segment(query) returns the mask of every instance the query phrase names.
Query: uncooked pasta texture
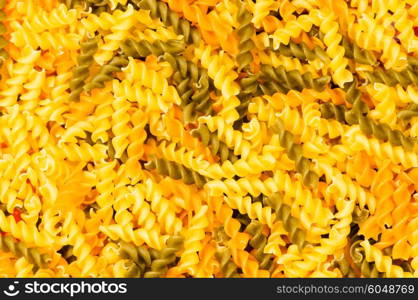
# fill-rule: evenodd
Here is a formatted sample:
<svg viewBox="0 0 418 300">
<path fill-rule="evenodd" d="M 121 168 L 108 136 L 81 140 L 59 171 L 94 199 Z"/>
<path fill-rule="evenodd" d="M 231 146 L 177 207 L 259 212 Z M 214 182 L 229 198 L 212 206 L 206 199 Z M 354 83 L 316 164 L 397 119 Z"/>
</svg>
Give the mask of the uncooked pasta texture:
<svg viewBox="0 0 418 300">
<path fill-rule="evenodd" d="M 418 277 L 418 0 L 4 0 L 0 0 L 0 277 L 132 277 L 139 278 L 358 277 Z"/>
</svg>

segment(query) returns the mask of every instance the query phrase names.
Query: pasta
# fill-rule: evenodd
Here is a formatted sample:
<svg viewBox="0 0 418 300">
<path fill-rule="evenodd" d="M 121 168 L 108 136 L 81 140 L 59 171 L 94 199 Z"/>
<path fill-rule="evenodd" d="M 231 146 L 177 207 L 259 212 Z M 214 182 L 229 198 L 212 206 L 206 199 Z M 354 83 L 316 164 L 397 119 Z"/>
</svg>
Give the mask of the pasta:
<svg viewBox="0 0 418 300">
<path fill-rule="evenodd" d="M 321 277 L 418 277 L 418 221 L 417 214 L 418 176 L 418 7 L 414 1 L 224 0 L 17 0 L 0 2 L 0 277 L 21 277 L 242 278 Z"/>
</svg>

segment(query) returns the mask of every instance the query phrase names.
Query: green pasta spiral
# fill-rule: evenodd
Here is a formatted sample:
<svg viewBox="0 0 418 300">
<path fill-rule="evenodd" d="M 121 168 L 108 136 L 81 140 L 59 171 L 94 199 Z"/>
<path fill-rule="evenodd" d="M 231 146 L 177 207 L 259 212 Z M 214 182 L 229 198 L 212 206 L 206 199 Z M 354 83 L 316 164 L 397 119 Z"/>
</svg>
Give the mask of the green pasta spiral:
<svg viewBox="0 0 418 300">
<path fill-rule="evenodd" d="M 84 86 L 84 91 L 89 91 L 95 88 L 103 88 L 106 81 L 111 81 L 114 77 L 111 75 L 115 72 L 120 72 L 122 68 L 126 67 L 128 64 L 128 59 L 123 56 L 119 55 L 114 57 L 113 57 L 108 64 L 102 66 L 100 70 L 97 75 L 94 76 L 91 81 Z"/>
<path fill-rule="evenodd" d="M 166 273 L 169 265 L 175 262 L 176 258 L 176 252 L 180 251 L 183 247 L 183 242 L 184 240 L 182 236 L 172 236 L 168 238 L 166 243 L 166 247 L 162 249 L 159 253 L 158 257 L 152 261 L 149 271 L 145 272 L 144 278 L 156 278 L 160 277 Z"/>
<path fill-rule="evenodd" d="M 292 216 L 291 215 L 291 207 L 283 202 L 283 196 L 280 192 L 276 192 L 270 197 L 263 196 L 263 205 L 271 207 L 275 211 L 277 219 L 282 221 L 284 229 L 289 233 L 289 237 L 292 243 L 298 245 L 299 249 L 304 248 L 306 244 L 305 239 L 306 234 L 303 230 L 298 227 L 300 223 L 298 219 Z"/>
<path fill-rule="evenodd" d="M 71 101 L 78 100 L 81 93 L 82 93 L 85 82 L 89 75 L 89 69 L 91 65 L 94 61 L 93 56 L 97 50 L 98 46 L 97 39 L 95 38 L 91 38 L 81 44 L 81 53 L 77 59 L 77 66 L 73 72 L 73 78 L 70 83 L 70 88 L 71 92 L 69 98 Z"/>
<path fill-rule="evenodd" d="M 182 100 L 183 113 L 185 122 L 194 122 L 198 116 L 197 111 L 204 115 L 208 115 L 212 114 L 212 107 L 210 97 L 210 91 L 214 89 L 213 81 L 209 77 L 206 69 L 199 67 L 194 63 L 185 59 L 182 55 L 173 55 L 169 53 L 166 53 L 160 58 L 170 63 L 170 64 L 175 71 L 173 78 L 176 88 Z"/>
<path fill-rule="evenodd" d="M 330 59 L 324 50 L 320 46 L 316 46 L 311 50 L 308 45 L 304 42 L 298 43 L 291 41 L 287 44 L 289 45 L 284 44 L 280 44 L 278 50 L 273 50 L 272 46 L 269 46 L 268 49 L 275 52 L 288 57 L 295 57 L 303 61 L 312 61 L 316 59 L 319 59 L 325 63 L 329 63 Z"/>
<path fill-rule="evenodd" d="M 414 103 L 411 103 L 407 108 L 399 112 L 397 116 L 398 116 L 398 118 L 405 122 L 408 122 L 411 118 L 416 117 L 418 116 L 418 104 Z"/>
<path fill-rule="evenodd" d="M 252 17 L 251 13 L 247 10 L 246 5 L 243 1 L 239 1 L 238 4 L 239 8 L 237 18 L 237 20 L 239 23 L 237 30 L 237 34 L 239 38 L 239 52 L 236 58 L 238 65 L 238 71 L 246 69 L 253 60 L 253 55 L 252 57 L 251 51 L 255 46 L 254 42 L 251 39 L 255 32 L 254 26 L 251 21 Z"/>
<path fill-rule="evenodd" d="M 149 252 L 145 247 L 141 246 L 135 246 L 130 243 L 124 242 L 125 241 L 121 241 L 118 243 L 120 248 L 119 251 L 119 255 L 123 258 L 130 259 L 132 260 L 139 265 L 144 264 L 148 266 L 151 265 L 151 256 Z"/>
<path fill-rule="evenodd" d="M 271 94 L 271 91 L 277 92 L 286 93 L 291 90 L 301 91 L 306 88 L 313 89 L 317 91 L 321 91 L 325 89 L 326 85 L 330 82 L 330 76 L 322 76 L 314 79 L 312 73 L 308 72 L 302 74 L 296 70 L 286 71 L 283 65 L 276 68 L 269 65 L 261 65 L 262 78 L 266 81 L 260 86 L 265 94 Z"/>
<path fill-rule="evenodd" d="M 243 78 L 239 81 L 240 87 L 240 91 L 239 98 L 248 98 L 248 96 L 252 96 L 259 95 L 261 94 L 261 90 L 259 88 L 259 83 L 258 81 L 260 76 L 257 74 L 251 74 L 248 76 Z"/>
<path fill-rule="evenodd" d="M 340 44 L 344 49 L 344 56 L 347 58 L 352 59 L 356 62 L 362 64 L 372 65 L 373 66 L 378 65 L 378 62 L 373 52 L 365 49 L 361 48 L 344 36 L 343 35 Z M 312 30 L 308 33 L 312 36 L 317 36 L 319 39 L 324 40 L 325 34 L 319 30 L 318 26 L 312 26 Z"/>
<path fill-rule="evenodd" d="M 261 269 L 269 269 L 272 265 L 272 258 L 271 254 L 265 254 L 264 249 L 267 243 L 267 238 L 262 232 L 263 226 L 259 221 L 252 220 L 250 224 L 246 227 L 245 231 L 251 235 L 252 237 L 249 242 L 250 246 L 256 249 L 255 258 L 259 261 Z"/>
<path fill-rule="evenodd" d="M 189 99 L 193 93 L 193 85 L 197 86 L 196 85 L 199 79 L 202 75 L 205 72 L 195 64 L 191 62 L 186 60 L 183 56 L 178 55 L 164 54 L 163 57 L 164 60 L 170 63 L 170 64 L 175 71 L 173 75 L 173 80 L 175 84 L 183 103 L 186 104 L 189 102 Z"/>
<path fill-rule="evenodd" d="M 152 18 L 160 18 L 164 24 L 168 26 L 172 26 L 176 34 L 182 34 L 186 43 L 192 43 L 198 45 L 201 39 L 200 31 L 194 27 L 186 19 L 182 18 L 176 13 L 170 10 L 167 4 L 161 1 L 157 0 L 134 0 L 133 2 L 140 8 L 150 10 Z"/>
<path fill-rule="evenodd" d="M 241 103 L 236 109 L 237 113 L 239 114 L 239 118 L 234 122 L 234 129 L 240 130 L 245 119 L 248 111 L 248 107 L 252 97 L 258 96 L 262 94 L 258 80 L 260 75 L 250 74 L 248 76 L 243 78 L 239 80 L 240 88 L 240 92 L 237 96 Z"/>
<path fill-rule="evenodd" d="M 219 156 L 221 162 L 228 161 L 235 162 L 238 158 L 234 155 L 233 150 L 229 149 L 227 145 L 224 142 L 220 141 L 218 136 L 215 132 L 211 133 L 205 124 L 200 123 L 198 128 L 191 131 L 191 134 L 195 137 L 199 138 L 202 143 L 207 147 L 209 147 L 213 155 Z"/>
<path fill-rule="evenodd" d="M 165 41 L 157 40 L 152 43 L 145 40 L 137 41 L 130 38 L 123 42 L 121 46 L 122 51 L 125 56 L 131 56 L 136 59 L 147 57 L 149 55 L 153 54 L 157 56 L 163 55 L 165 53 L 179 53 L 185 50 L 185 45 L 183 41 L 179 40 L 172 39 Z"/>
<path fill-rule="evenodd" d="M 47 267 L 48 262 L 49 264 L 50 259 L 49 255 L 45 254 L 41 254 L 39 250 L 35 248 L 30 248 L 26 246 L 23 242 L 17 242 L 10 236 L 6 236 L 0 235 L 0 247 L 2 251 L 6 252 L 10 252 L 14 255 L 18 257 L 25 257 L 30 263 L 35 265 L 38 268 L 43 268 Z"/>
<path fill-rule="evenodd" d="M 120 240 L 119 245 L 119 256 L 124 259 L 128 259 L 132 261 L 136 266 L 131 268 L 135 270 L 136 276 L 134 277 L 141 277 L 144 273 L 147 267 L 149 268 L 151 266 L 152 260 L 149 250 L 142 246 L 135 246 L 129 243 Z"/>
<path fill-rule="evenodd" d="M 381 140 L 388 141 L 395 146 L 401 146 L 408 151 L 412 151 L 414 144 L 414 140 L 410 137 L 406 137 L 399 129 L 392 130 L 389 125 L 382 123 L 377 123 L 364 114 L 366 105 L 362 102 L 356 102 L 360 105 L 354 106 L 351 110 L 342 105 L 336 105 L 332 103 L 323 103 L 320 108 L 322 117 L 328 119 L 332 118 L 337 120 L 340 122 L 345 123 L 350 125 L 359 124 L 360 128 L 364 134 L 371 136 L 372 135 Z"/>
<path fill-rule="evenodd" d="M 128 278 L 141 278 L 143 273 L 136 263 L 135 262 L 131 260 L 123 261 L 125 270 L 123 276 L 123 277 Z"/>
<path fill-rule="evenodd" d="M 362 276 L 366 277 L 367 278 L 379 278 L 383 277 L 383 274 L 379 272 L 376 268 L 375 264 L 367 262 L 365 258 L 365 252 L 363 248 L 360 244 L 363 241 L 359 240 L 356 240 L 358 241 L 353 242 L 350 248 L 350 255 L 354 263 L 357 265 L 361 272 Z"/>
<path fill-rule="evenodd" d="M 145 164 L 145 168 L 149 170 L 156 169 L 159 174 L 163 175 L 168 176 L 174 179 L 181 179 L 184 183 L 189 185 L 194 184 L 198 185 L 196 187 L 202 188 L 207 181 L 208 183 L 208 178 L 207 178 L 192 170 L 174 162 L 165 159 L 159 158 L 159 159 L 154 157 L 149 161 Z"/>
<path fill-rule="evenodd" d="M 235 109 L 239 115 L 238 119 L 234 123 L 234 130 L 240 130 L 243 123 L 247 115 L 248 110 L 248 106 L 251 102 L 251 98 L 262 94 L 258 80 L 260 76 L 258 75 L 250 74 L 246 77 L 242 78 L 239 82 L 241 89 L 240 93 L 237 96 L 241 103 Z"/>
<path fill-rule="evenodd" d="M 369 83 L 382 83 L 389 86 L 393 86 L 400 85 L 406 87 L 409 85 L 418 85 L 418 70 L 413 70 L 410 66 L 405 69 L 400 71 L 395 71 L 390 69 L 386 70 L 382 68 L 377 68 L 372 72 L 365 72 L 365 75 Z"/>
<path fill-rule="evenodd" d="M 344 90 L 346 93 L 345 100 L 350 103 L 359 110 L 365 113 L 369 112 L 368 111 L 368 108 L 366 104 L 361 100 L 361 93 L 359 89 L 357 87 L 358 82 L 356 78 L 352 81 L 352 82 L 348 83 L 344 86 Z"/>
<path fill-rule="evenodd" d="M 350 59 L 354 59 L 354 61 L 361 64 L 365 64 L 374 66 L 378 64 L 378 62 L 375 56 L 371 51 L 364 49 L 362 49 L 354 43 L 350 41 L 347 37 L 343 36 L 342 39 L 341 44 L 344 48 L 344 56 Z M 322 32 L 321 35 L 322 37 Z"/>
<path fill-rule="evenodd" d="M 308 159 L 303 156 L 303 150 L 302 145 L 295 143 L 293 134 L 285 129 L 284 125 L 282 120 L 277 119 L 275 123 L 272 128 L 273 131 L 279 135 L 280 145 L 285 149 L 287 154 L 290 159 L 295 161 L 296 171 L 302 175 L 302 180 L 304 185 L 308 187 L 315 187 L 319 181 L 319 177 L 314 171 L 310 170 L 312 162 Z"/>
<path fill-rule="evenodd" d="M 232 261 L 231 255 L 231 251 L 229 248 L 225 247 L 218 247 L 218 248 L 215 253 L 215 256 L 218 261 L 220 265 L 220 268 L 224 278 L 239 278 L 238 268 L 236 264 Z"/>
</svg>

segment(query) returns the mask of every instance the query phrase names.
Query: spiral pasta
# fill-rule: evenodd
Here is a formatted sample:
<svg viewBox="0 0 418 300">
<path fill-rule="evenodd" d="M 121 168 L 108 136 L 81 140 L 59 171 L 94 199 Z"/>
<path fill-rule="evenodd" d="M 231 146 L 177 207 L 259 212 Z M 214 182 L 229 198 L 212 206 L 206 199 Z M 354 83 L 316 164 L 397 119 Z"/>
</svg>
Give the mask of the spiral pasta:
<svg viewBox="0 0 418 300">
<path fill-rule="evenodd" d="M 0 277 L 26 277 L 235 278 L 332 277 L 418 277 L 418 224 L 416 200 L 418 193 L 418 32 L 418 5 L 412 0 L 293 1 L 252 0 L 13 0 L 0 3 Z"/>
</svg>

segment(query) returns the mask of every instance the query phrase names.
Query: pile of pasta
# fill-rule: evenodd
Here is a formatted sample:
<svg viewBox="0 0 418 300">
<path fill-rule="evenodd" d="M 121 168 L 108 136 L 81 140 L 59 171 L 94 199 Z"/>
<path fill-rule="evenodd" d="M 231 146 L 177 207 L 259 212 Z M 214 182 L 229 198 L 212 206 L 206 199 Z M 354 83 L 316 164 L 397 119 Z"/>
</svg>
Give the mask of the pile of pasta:
<svg viewBox="0 0 418 300">
<path fill-rule="evenodd" d="M 418 2 L 414 0 L 300 0 L 39 0 L 1 0 L 0 22 L 0 276 L 5 277 L 360 277 L 418 277 Z"/>
</svg>

